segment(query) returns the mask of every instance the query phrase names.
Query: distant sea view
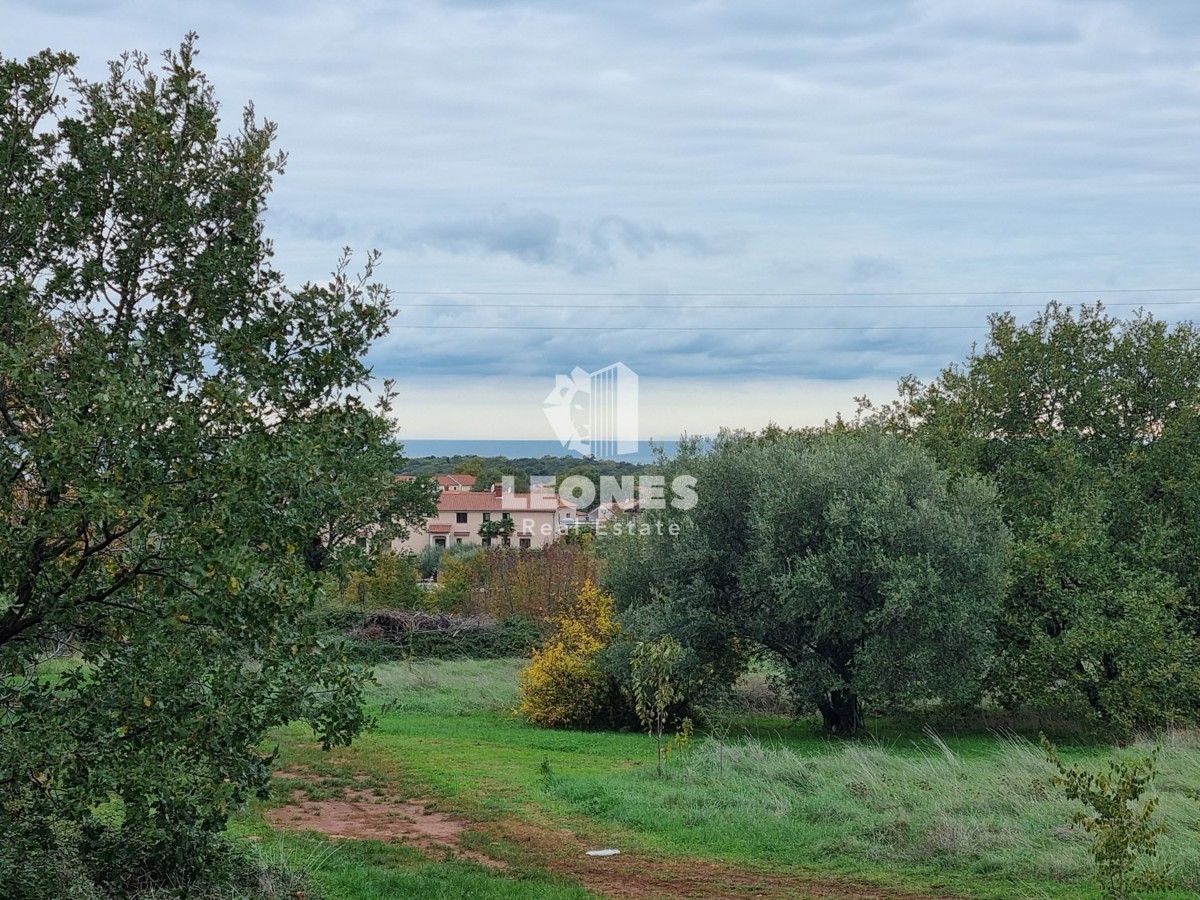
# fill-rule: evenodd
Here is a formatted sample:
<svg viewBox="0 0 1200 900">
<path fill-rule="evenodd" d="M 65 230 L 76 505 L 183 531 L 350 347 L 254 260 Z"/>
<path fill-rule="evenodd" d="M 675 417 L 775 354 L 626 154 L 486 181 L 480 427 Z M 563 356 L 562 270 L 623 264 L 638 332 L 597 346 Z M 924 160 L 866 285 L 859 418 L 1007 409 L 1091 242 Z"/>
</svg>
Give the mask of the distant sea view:
<svg viewBox="0 0 1200 900">
<path fill-rule="evenodd" d="M 585 458 L 578 454 L 568 450 L 555 440 L 464 440 L 402 439 L 406 456 L 411 459 L 432 456 L 479 456 L 483 457 L 500 456 L 511 458 L 572 457 Z M 651 442 L 640 442 L 638 452 L 614 457 L 619 460 L 637 463 L 653 462 L 654 458 Z M 663 447 L 669 457 L 675 455 L 678 445 L 678 440 L 653 441 L 653 447 Z"/>
</svg>

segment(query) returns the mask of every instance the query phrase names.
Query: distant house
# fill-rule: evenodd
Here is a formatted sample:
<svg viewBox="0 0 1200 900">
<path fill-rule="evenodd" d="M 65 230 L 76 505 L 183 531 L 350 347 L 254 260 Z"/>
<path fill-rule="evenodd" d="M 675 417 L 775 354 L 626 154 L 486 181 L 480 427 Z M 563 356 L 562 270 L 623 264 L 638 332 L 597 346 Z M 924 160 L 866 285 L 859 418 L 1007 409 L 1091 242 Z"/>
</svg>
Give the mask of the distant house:
<svg viewBox="0 0 1200 900">
<path fill-rule="evenodd" d="M 507 492 L 498 484 L 490 491 L 475 491 L 443 484 L 438 500 L 438 513 L 419 529 L 414 529 L 407 539 L 394 541 L 392 547 L 395 552 L 420 552 L 427 546 L 449 547 L 458 544 L 483 544 L 502 543 L 520 548 L 540 548 L 549 544 L 576 522 L 575 506 L 560 499 L 553 491 Z M 485 539 L 478 533 L 485 522 L 513 519 L 513 531 L 507 538 Z M 446 478 L 461 479 L 469 476 L 438 476 L 439 485 Z"/>
<path fill-rule="evenodd" d="M 636 516 L 640 511 L 640 503 L 636 498 L 622 502 L 612 501 L 606 504 L 599 504 L 582 518 L 592 525 L 610 521 L 623 516 Z"/>
<path fill-rule="evenodd" d="M 448 491 L 469 491 L 473 490 L 477 480 L 475 476 L 464 474 L 451 474 L 449 475 L 436 475 L 436 481 L 441 487 L 443 492 Z"/>
<path fill-rule="evenodd" d="M 464 474 L 450 474 L 448 475 L 437 475 L 433 478 L 439 485 L 442 491 L 471 491 L 476 483 L 476 476 Z M 405 481 L 413 481 L 418 476 L 410 475 L 400 475 L 399 479 Z"/>
</svg>

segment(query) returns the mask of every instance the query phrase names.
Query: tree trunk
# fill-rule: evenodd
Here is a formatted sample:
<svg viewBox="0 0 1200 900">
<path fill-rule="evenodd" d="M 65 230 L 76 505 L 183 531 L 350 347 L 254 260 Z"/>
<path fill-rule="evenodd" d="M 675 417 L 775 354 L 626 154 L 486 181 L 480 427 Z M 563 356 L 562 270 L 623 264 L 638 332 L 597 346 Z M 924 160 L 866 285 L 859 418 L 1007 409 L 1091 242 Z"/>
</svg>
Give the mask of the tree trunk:
<svg viewBox="0 0 1200 900">
<path fill-rule="evenodd" d="M 861 707 L 857 696 L 851 692 L 842 690 L 831 692 L 825 701 L 819 706 L 823 719 L 825 729 L 831 733 L 840 734 L 853 734 L 864 724 Z"/>
</svg>

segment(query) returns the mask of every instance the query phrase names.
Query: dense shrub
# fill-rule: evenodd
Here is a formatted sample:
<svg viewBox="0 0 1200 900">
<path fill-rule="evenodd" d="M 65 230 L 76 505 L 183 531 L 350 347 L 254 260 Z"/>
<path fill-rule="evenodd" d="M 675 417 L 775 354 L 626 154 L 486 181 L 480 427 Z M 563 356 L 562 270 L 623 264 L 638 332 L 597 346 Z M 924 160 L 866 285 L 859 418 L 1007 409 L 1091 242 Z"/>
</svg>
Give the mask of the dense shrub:
<svg viewBox="0 0 1200 900">
<path fill-rule="evenodd" d="M 427 548 L 417 559 L 418 569 L 424 577 L 436 576 L 438 591 L 435 608 L 471 614 L 485 613 L 499 620 L 518 614 L 549 628 L 559 613 L 573 604 L 587 582 L 599 583 L 600 563 L 588 540 L 571 542 L 559 541 L 543 548 L 523 549 L 496 546 L 485 548 L 475 545 L 457 545 L 447 548 Z"/>
<path fill-rule="evenodd" d="M 417 557 L 417 565 L 420 576 L 424 579 L 431 579 L 435 578 L 439 570 L 444 549 L 433 545 L 427 545 Z"/>
<path fill-rule="evenodd" d="M 418 583 L 418 571 L 415 559 L 409 555 L 401 555 L 385 550 L 376 557 L 369 571 L 354 573 L 342 592 L 343 602 L 361 609 L 403 609 L 416 608 L 424 605 L 425 596 Z"/>
<path fill-rule="evenodd" d="M 316 629 L 327 637 L 334 636 L 343 636 L 359 626 L 363 620 L 364 614 L 362 610 L 340 603 L 328 603 L 313 611 L 308 615 L 308 619 Z"/>
<path fill-rule="evenodd" d="M 52 898 L 68 898 L 72 900 L 99 900 L 100 896 L 79 853 L 79 829 L 77 825 L 52 818 L 32 794 L 28 791 L 24 797 L 11 797 L 0 806 L 0 891 L 0 895 L 11 900 L 40 900 Z"/>
<path fill-rule="evenodd" d="M 84 827 L 57 817 L 42 803 L 45 798 L 26 794 L 24 799 L 10 799 L 0 807 L 0 896 L 8 900 L 104 900 L 108 898 L 133 897 L 157 900 L 185 897 L 195 900 L 292 900 L 299 897 L 316 900 L 321 897 L 304 872 L 291 866 L 281 854 L 269 859 L 256 849 L 216 833 L 197 834 L 192 842 L 182 844 L 128 822 L 120 823 L 121 814 L 91 817 Z"/>
<path fill-rule="evenodd" d="M 456 544 L 446 547 L 427 545 L 415 558 L 415 565 L 422 579 L 431 580 L 440 580 L 439 575 L 444 561 L 457 557 L 472 557 L 481 552 L 482 547 L 475 544 Z"/>
<path fill-rule="evenodd" d="M 548 625 L 564 610 L 570 608 L 588 583 L 599 583 L 599 562 L 589 542 L 560 542 L 538 549 L 517 550 L 506 548 L 492 548 L 485 551 L 480 600 L 485 610 L 494 616 L 521 615 Z"/>
<path fill-rule="evenodd" d="M 1024 621 L 1006 631 L 1014 640 L 1000 652 L 993 671 L 994 697 L 1008 708 L 1055 714 L 1075 721 L 1099 733 L 1126 738 L 1140 729 L 1169 727 L 1195 721 L 1197 700 L 1200 695 L 1200 646 L 1178 617 L 1183 594 L 1170 576 L 1113 566 L 1109 557 L 1093 568 L 1069 564 L 1083 556 L 1078 549 L 1068 551 L 1056 572 L 1037 557 L 1056 558 L 1053 540 L 1039 547 L 1023 543 L 1018 564 L 1026 566 L 1017 577 L 1044 584 L 1043 608 L 1038 618 L 1045 627 L 1033 629 Z M 1091 584 L 1092 590 L 1086 594 L 1079 591 L 1079 584 Z M 1013 632 L 1024 629 L 1019 639 Z"/>
<path fill-rule="evenodd" d="M 464 658 L 485 659 L 528 655 L 540 636 L 535 624 L 524 617 L 513 616 L 497 621 L 485 616 L 463 616 L 458 614 L 393 610 L 368 613 L 351 633 L 347 648 L 347 654 L 358 662 L 372 663 L 415 658 Z"/>
<path fill-rule="evenodd" d="M 484 569 L 484 552 L 482 548 L 474 545 L 457 545 L 443 553 L 437 578 L 438 586 L 434 606 L 438 609 L 472 614 L 480 611 L 478 596 Z"/>
<path fill-rule="evenodd" d="M 588 581 L 574 603 L 555 619 L 555 631 L 533 654 L 530 665 L 520 673 L 521 702 L 518 712 L 530 722 L 545 727 L 587 727 L 611 715 L 620 704 L 616 682 L 600 664 L 600 654 L 618 632 L 613 598 Z"/>
</svg>

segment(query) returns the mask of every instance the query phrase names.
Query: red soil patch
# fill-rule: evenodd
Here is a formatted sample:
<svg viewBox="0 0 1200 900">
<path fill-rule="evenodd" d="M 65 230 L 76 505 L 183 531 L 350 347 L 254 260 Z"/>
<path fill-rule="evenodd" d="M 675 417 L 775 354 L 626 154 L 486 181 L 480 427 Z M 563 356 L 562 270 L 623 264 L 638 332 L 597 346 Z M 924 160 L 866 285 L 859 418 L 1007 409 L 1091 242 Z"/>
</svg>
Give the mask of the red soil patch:
<svg viewBox="0 0 1200 900">
<path fill-rule="evenodd" d="M 465 858 L 495 868 L 503 868 L 504 863 L 465 849 L 461 845 L 461 837 L 469 823 L 430 808 L 427 800 L 398 801 L 382 799 L 351 791 L 341 799 L 306 800 L 304 791 L 297 790 L 292 793 L 292 804 L 265 810 L 263 815 L 271 825 L 281 829 L 314 831 L 336 839 L 374 839 L 386 842 L 393 841 L 412 846 L 428 854 Z"/>
</svg>

